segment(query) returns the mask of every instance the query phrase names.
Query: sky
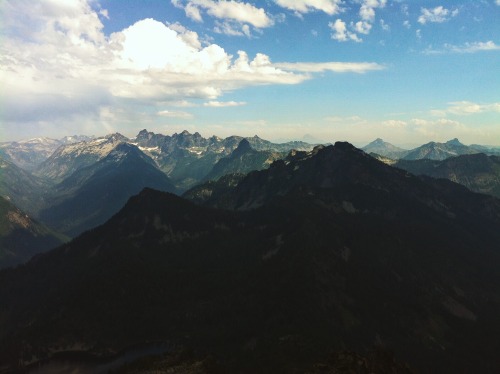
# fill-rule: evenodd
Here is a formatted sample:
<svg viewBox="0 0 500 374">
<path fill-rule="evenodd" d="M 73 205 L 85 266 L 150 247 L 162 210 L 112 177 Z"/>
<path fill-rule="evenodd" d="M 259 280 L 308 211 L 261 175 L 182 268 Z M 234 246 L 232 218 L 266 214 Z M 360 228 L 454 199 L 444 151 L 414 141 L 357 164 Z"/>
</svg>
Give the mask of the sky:
<svg viewBox="0 0 500 374">
<path fill-rule="evenodd" d="M 265 0 L 259 1 L 211 0 L 0 0 L 0 142 L 43 136 L 55 138 L 78 134 L 101 136 L 115 131 L 132 137 L 145 128 L 156 133 L 169 134 L 186 130 L 207 136 L 256 135 L 273 141 L 306 140 L 313 142 L 332 142 L 344 139 L 360 146 L 380 137 L 394 144 L 407 146 L 458 138 L 465 144 L 500 145 L 500 0 Z"/>
</svg>

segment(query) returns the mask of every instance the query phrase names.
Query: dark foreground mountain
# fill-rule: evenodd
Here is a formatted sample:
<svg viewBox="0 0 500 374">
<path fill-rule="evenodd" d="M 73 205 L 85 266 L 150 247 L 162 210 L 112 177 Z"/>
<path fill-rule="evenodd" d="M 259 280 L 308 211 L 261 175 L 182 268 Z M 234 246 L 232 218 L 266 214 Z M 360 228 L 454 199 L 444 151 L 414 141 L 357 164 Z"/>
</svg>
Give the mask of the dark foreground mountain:
<svg viewBox="0 0 500 374">
<path fill-rule="evenodd" d="M 103 223 L 119 210 L 131 196 L 135 195 L 145 187 L 149 187 L 164 191 L 175 192 L 175 188 L 166 175 L 157 168 L 153 160 L 142 152 L 136 147 L 127 143 L 119 143 L 109 154 L 96 163 L 78 170 L 55 187 L 52 193 L 52 198 L 47 198 L 47 208 L 41 211 L 39 218 L 48 225 L 63 233 L 73 237 L 88 229 Z"/>
<path fill-rule="evenodd" d="M 13 266 L 27 261 L 36 254 L 46 251 L 62 244 L 67 238 L 63 235 L 58 234 L 39 223 L 4 198 L 0 196 L 0 269 L 9 266 Z"/>
<path fill-rule="evenodd" d="M 176 196 L 147 189 L 129 200 L 125 207 L 105 224 L 42 256 L 17 269 L 0 272 L 0 361 L 17 365 L 19 361 L 40 358 L 60 350 L 85 350 L 102 356 L 142 342 L 161 341 L 191 347 L 202 354 L 211 354 L 231 372 L 305 372 L 327 358 L 330 352 L 354 351 L 353 360 L 362 357 L 375 346 L 394 353 L 396 359 L 424 372 L 499 372 L 500 252 L 500 200 L 472 192 L 450 181 L 420 178 L 381 163 L 345 142 L 307 152 L 294 152 L 286 160 L 274 162 L 269 169 L 248 174 L 237 186 L 220 195 L 226 206 L 246 211 L 223 210 L 197 205 Z M 335 361 L 322 368 L 336 368 Z"/>
<path fill-rule="evenodd" d="M 436 178 L 445 178 L 465 186 L 471 190 L 476 192 L 489 194 L 500 198 L 500 156 L 488 156 L 482 153 L 465 155 L 449 158 L 441 161 L 425 159 L 419 160 L 400 160 L 393 165 L 417 175 L 427 175 Z"/>
</svg>

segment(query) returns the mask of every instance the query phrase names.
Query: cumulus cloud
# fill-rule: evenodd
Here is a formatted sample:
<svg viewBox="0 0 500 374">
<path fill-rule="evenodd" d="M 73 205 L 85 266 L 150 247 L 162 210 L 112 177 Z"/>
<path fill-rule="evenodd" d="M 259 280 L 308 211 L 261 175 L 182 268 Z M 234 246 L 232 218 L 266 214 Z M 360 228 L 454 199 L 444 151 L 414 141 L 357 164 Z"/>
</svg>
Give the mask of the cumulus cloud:
<svg viewBox="0 0 500 374">
<path fill-rule="evenodd" d="M 371 24 L 374 22 L 376 14 L 374 9 L 380 8 L 384 8 L 386 4 L 386 0 L 364 0 L 360 8 L 359 13 L 360 16 L 364 24 L 370 24 L 370 28 L 371 28 Z"/>
<path fill-rule="evenodd" d="M 341 10 L 340 6 L 343 2 L 340 0 L 275 0 L 276 4 L 280 6 L 289 10 L 292 10 L 300 14 L 305 13 L 312 11 L 322 11 L 330 15 L 338 14 Z"/>
<path fill-rule="evenodd" d="M 349 40 L 357 42 L 361 42 L 362 40 L 355 33 L 348 31 L 347 27 L 345 22 L 338 18 L 335 22 L 330 22 L 328 25 L 333 32 L 331 35 L 331 38 L 338 41 L 343 42 L 349 41 Z"/>
<path fill-rule="evenodd" d="M 259 8 L 249 3 L 242 2 L 231 0 L 224 1 L 216 0 L 172 0 L 172 4 L 177 7 L 184 9 L 186 16 L 198 22 L 203 22 L 201 12 L 202 10 L 211 16 L 221 20 L 243 24 L 248 24 L 258 28 L 264 28 L 272 26 L 274 23 L 273 19 L 267 14 L 263 8 Z"/>
<path fill-rule="evenodd" d="M 418 22 L 422 24 L 431 23 L 442 23 L 449 20 L 452 17 L 456 16 L 458 13 L 458 9 L 451 11 L 447 9 L 442 6 L 439 6 L 432 9 L 421 8 L 421 14 L 418 19 Z"/>
<path fill-rule="evenodd" d="M 360 21 L 354 22 L 350 22 L 349 26 L 350 30 L 348 30 L 346 23 L 342 19 L 338 19 L 334 22 L 330 22 L 329 26 L 333 31 L 332 36 L 331 34 L 332 39 L 342 42 L 351 41 L 360 42 L 363 40 L 357 35 L 359 34 L 368 35 L 372 29 L 376 14 L 376 9 L 385 7 L 387 0 L 362 0 L 359 11 Z M 387 24 L 381 19 L 381 28 L 387 31 L 389 29 Z"/>
<path fill-rule="evenodd" d="M 134 118 L 130 113 L 146 113 L 146 118 L 190 118 L 188 113 L 176 111 L 171 112 L 162 109 L 171 106 L 190 106 L 192 101 L 207 100 L 214 106 L 235 105 L 217 101 L 224 93 L 251 86 L 278 84 L 294 85 L 313 78 L 314 73 L 325 71 L 350 72 L 362 72 L 381 69 L 380 65 L 367 63 L 358 64 L 340 63 L 280 64 L 272 62 L 270 56 L 260 53 L 250 57 L 244 50 L 232 55 L 213 42 L 201 42 L 198 34 L 177 23 L 167 24 L 151 19 L 144 19 L 110 35 L 104 34 L 101 14 L 107 14 L 102 8 L 93 9 L 95 1 L 77 0 L 40 0 L 34 3 L 30 0 L 5 0 L 0 3 L 3 21 L 0 27 L 0 70 L 2 117 L 6 125 L 14 128 L 22 123 L 103 123 L 111 130 L 113 121 L 123 121 Z M 216 2 L 197 0 L 196 4 L 216 4 Z M 231 10 L 234 2 L 226 2 Z M 249 29 L 242 28 L 244 34 Z"/>
<path fill-rule="evenodd" d="M 372 27 L 373 26 L 369 23 L 364 21 L 360 21 L 356 23 L 354 27 L 357 32 L 363 34 L 367 35 L 370 31 Z"/>
<path fill-rule="evenodd" d="M 427 54 L 432 54 L 455 53 L 473 53 L 485 51 L 491 51 L 500 50 L 500 46 L 495 44 L 493 41 L 489 41 L 485 42 L 469 42 L 459 46 L 450 44 L 446 44 L 440 49 L 435 49 L 429 48 L 422 53 Z"/>
<path fill-rule="evenodd" d="M 360 8 L 359 14 L 362 20 L 369 22 L 373 22 L 375 18 L 375 9 L 378 8 L 384 8 L 386 4 L 386 0 L 364 0 Z"/>
</svg>

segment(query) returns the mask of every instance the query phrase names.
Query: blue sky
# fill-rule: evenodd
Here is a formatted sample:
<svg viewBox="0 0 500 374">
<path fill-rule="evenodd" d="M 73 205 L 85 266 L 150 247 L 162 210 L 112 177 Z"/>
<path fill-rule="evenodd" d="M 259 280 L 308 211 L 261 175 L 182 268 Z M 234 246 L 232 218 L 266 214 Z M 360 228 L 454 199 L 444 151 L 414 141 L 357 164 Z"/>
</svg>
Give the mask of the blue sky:
<svg viewBox="0 0 500 374">
<path fill-rule="evenodd" d="M 310 139 L 327 142 L 346 140 L 362 145 L 378 137 L 399 145 L 415 145 L 433 140 L 442 141 L 457 137 L 465 143 L 500 145 L 500 1 L 310 0 L 221 1 L 215 0 L 3 0 L 0 4 L 0 97 L 2 129 L 0 135 L 2 141 L 40 136 L 59 137 L 72 134 L 102 135 L 117 131 L 132 137 L 143 128 L 165 134 L 187 130 L 207 136 L 258 135 L 271 140 Z"/>
</svg>

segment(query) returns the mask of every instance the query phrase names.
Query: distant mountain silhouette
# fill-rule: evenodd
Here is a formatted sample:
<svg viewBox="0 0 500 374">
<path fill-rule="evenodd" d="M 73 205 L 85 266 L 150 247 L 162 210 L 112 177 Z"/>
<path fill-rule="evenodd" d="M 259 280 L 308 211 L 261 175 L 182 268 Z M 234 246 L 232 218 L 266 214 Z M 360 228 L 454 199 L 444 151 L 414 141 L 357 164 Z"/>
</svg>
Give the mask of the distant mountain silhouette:
<svg viewBox="0 0 500 374">
<path fill-rule="evenodd" d="M 402 159 L 409 160 L 426 159 L 439 160 L 443 160 L 450 157 L 467 154 L 472 154 L 479 153 L 479 151 L 471 147 L 462 144 L 459 140 L 455 138 L 445 143 L 430 142 L 412 150 L 405 155 Z"/>
<path fill-rule="evenodd" d="M 482 153 L 465 155 L 450 158 L 440 161 L 426 159 L 418 160 L 400 160 L 393 165 L 417 175 L 427 175 L 436 178 L 445 178 L 457 183 L 464 185 L 473 191 L 492 195 L 500 198 L 500 157 L 496 156 L 488 156 Z"/>
<path fill-rule="evenodd" d="M 368 153 L 374 153 L 386 157 L 393 159 L 398 159 L 403 157 L 409 153 L 410 151 L 397 147 L 387 142 L 386 142 L 379 138 L 378 138 L 361 149 Z"/>
<path fill-rule="evenodd" d="M 274 162 L 269 169 L 251 172 L 237 184 L 221 184 L 225 190 L 216 200 L 232 211 L 198 205 L 171 194 L 145 189 L 102 226 L 86 232 L 68 244 L 36 258 L 16 270 L 0 272 L 0 361 L 15 365 L 25 357 L 44 357 L 54 351 L 78 348 L 97 354 L 116 351 L 135 344 L 163 340 L 219 356 L 230 372 L 305 372 L 333 351 L 365 351 L 376 345 L 393 352 L 396 358 L 423 372 L 497 372 L 499 367 L 500 259 L 500 200 L 473 192 L 446 180 L 413 176 L 405 171 L 385 165 L 345 142 L 307 152 L 292 152 L 286 159 Z M 376 367 L 361 355 L 336 355 L 324 368 L 336 369 L 352 356 L 363 367 Z"/>
</svg>

